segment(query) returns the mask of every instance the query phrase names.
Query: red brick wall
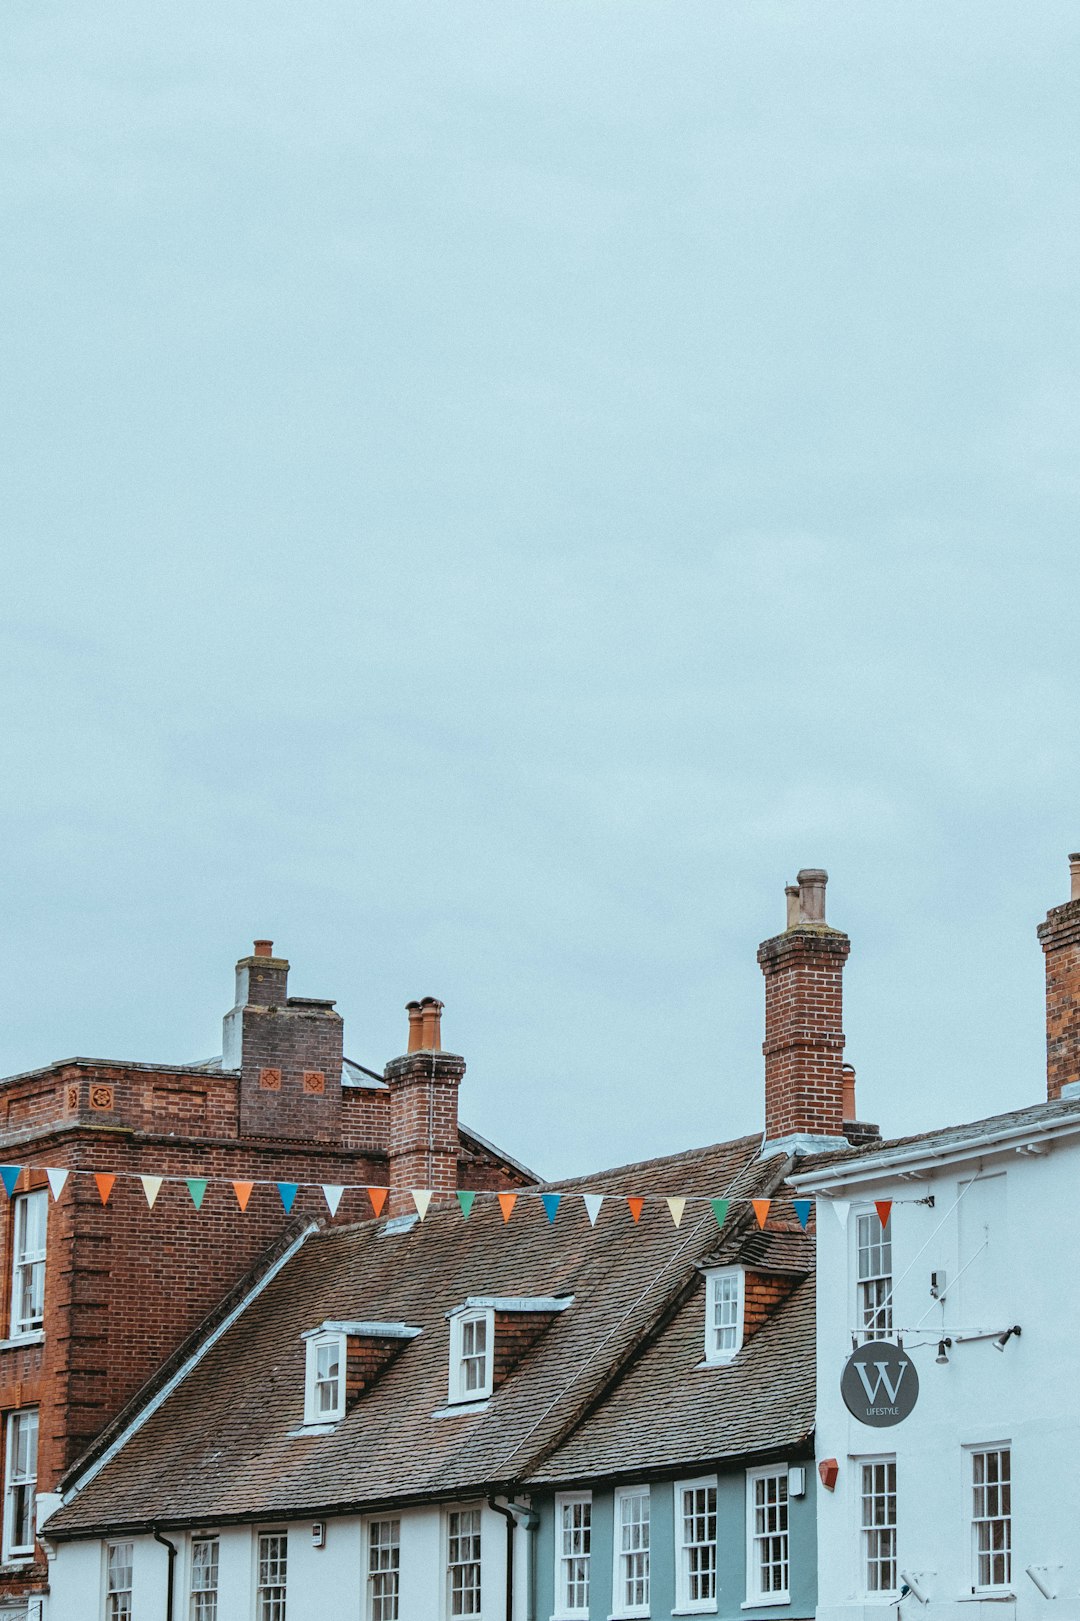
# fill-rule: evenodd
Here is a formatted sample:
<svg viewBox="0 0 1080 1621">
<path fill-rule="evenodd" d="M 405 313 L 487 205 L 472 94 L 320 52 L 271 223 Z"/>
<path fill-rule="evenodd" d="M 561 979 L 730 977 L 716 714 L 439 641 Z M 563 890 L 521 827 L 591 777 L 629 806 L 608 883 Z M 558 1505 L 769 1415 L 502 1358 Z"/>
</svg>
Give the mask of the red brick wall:
<svg viewBox="0 0 1080 1621">
<path fill-rule="evenodd" d="M 1080 900 L 1075 900 L 1050 910 L 1038 933 L 1045 954 L 1046 994 L 1047 1093 L 1050 1100 L 1058 1097 L 1065 1082 L 1080 1080 Z"/>
<path fill-rule="evenodd" d="M 430 1189 L 437 1198 L 449 1198 L 459 1187 L 458 1090 L 466 1068 L 462 1057 L 436 1050 L 423 1050 L 392 1060 L 385 1072 L 391 1095 L 389 1157 L 391 1215 L 412 1209 L 411 1189 Z"/>
<path fill-rule="evenodd" d="M 800 1279 L 781 1275 L 747 1271 L 744 1280 L 744 1339 L 748 1339 L 773 1313 L 793 1291 Z"/>
<path fill-rule="evenodd" d="M 761 944 L 757 956 L 765 978 L 765 1125 L 767 1138 L 774 1140 L 795 1132 L 841 1137 L 843 1130 L 843 1077 L 842 972 L 851 947 L 847 935 L 823 926 L 801 925 Z"/>
<path fill-rule="evenodd" d="M 556 1315 L 548 1312 L 512 1313 L 508 1312 L 495 1312 L 493 1371 L 493 1388 L 498 1388 L 514 1370 L 537 1339 L 546 1332 Z"/>
</svg>

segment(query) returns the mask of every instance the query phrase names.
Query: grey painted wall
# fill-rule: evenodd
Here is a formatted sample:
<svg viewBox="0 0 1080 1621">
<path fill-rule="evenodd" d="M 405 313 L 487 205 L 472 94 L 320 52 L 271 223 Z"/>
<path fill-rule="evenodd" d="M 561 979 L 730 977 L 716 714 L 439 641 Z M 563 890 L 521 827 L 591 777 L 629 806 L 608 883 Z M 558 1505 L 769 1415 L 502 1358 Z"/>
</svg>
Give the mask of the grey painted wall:
<svg viewBox="0 0 1080 1621">
<path fill-rule="evenodd" d="M 718 1615 L 734 1621 L 777 1621 L 814 1616 L 817 1592 L 815 1503 L 816 1473 L 811 1460 L 806 1460 L 806 1497 L 789 1500 L 791 1576 L 790 1603 L 742 1609 L 746 1594 L 746 1478 L 744 1470 L 718 1472 L 717 1488 L 718 1570 Z M 650 1615 L 663 1618 L 673 1614 L 675 1601 L 674 1482 L 650 1482 L 651 1574 Z M 613 1524 L 614 1492 L 607 1490 L 593 1492 L 590 1621 L 605 1621 L 616 1612 L 612 1606 Z M 533 1497 L 541 1522 L 537 1532 L 533 1613 L 537 1621 L 547 1621 L 554 1613 L 555 1503 L 554 1495 Z"/>
</svg>

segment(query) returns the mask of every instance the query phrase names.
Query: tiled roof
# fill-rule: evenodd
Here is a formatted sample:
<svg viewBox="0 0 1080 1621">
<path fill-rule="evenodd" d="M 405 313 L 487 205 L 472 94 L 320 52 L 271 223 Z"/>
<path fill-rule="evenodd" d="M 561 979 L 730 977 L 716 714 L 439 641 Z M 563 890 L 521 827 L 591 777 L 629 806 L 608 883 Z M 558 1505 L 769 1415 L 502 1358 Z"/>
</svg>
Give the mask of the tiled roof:
<svg viewBox="0 0 1080 1621">
<path fill-rule="evenodd" d="M 1080 1098 L 1069 1097 L 1052 1100 L 975 1121 L 813 1155 L 800 1163 L 795 1172 L 810 1175 L 834 1166 L 839 1168 L 865 1163 L 869 1170 L 876 1159 L 908 1148 L 925 1150 L 927 1154 L 946 1154 L 954 1149 L 981 1138 L 991 1138 L 1005 1132 L 1030 1130 L 1035 1131 L 1069 1121 L 1080 1123 Z"/>
<path fill-rule="evenodd" d="M 708 1206 L 689 1206 L 678 1229 L 662 1202 L 649 1202 L 636 1226 L 625 1205 L 611 1198 L 592 1229 L 580 1201 L 567 1199 L 552 1226 L 537 1199 L 523 1197 L 506 1225 L 494 1200 L 478 1200 L 467 1222 L 454 1207 L 433 1209 L 425 1222 L 389 1235 L 380 1221 L 321 1231 L 308 1241 L 123 1448 L 49 1524 L 51 1536 L 93 1534 L 105 1529 L 248 1519 L 448 1496 L 525 1478 L 531 1463 L 556 1447 L 657 1320 L 697 1281 L 696 1263 L 716 1247 L 716 1225 Z M 448 1309 L 476 1294 L 575 1296 L 481 1412 L 434 1419 L 447 1398 Z M 372 1318 L 411 1323 L 423 1330 L 329 1435 L 296 1435 L 303 1411 L 303 1331 L 325 1320 Z M 681 1192 L 743 1199 L 771 1189 L 784 1170 L 784 1161 L 757 1161 L 758 1138 L 744 1139 L 575 1182 L 600 1191 Z M 720 1448 L 739 1436 L 760 1443 L 765 1408 L 783 1422 L 783 1440 L 805 1425 L 803 1384 L 765 1401 L 763 1371 L 751 1378 L 735 1374 L 716 1410 Z M 696 1458 L 701 1447 L 702 1418 L 684 1392 L 675 1419 L 663 1412 L 663 1457 Z M 690 1344 L 693 1309 L 689 1306 L 675 1324 Z M 786 1358 L 798 1333 L 798 1325 L 780 1341 Z M 805 1359 L 812 1364 L 812 1332 L 805 1330 Z M 763 1358 L 755 1347 L 747 1365 L 758 1370 Z M 754 1336 L 764 1346 L 771 1324 Z"/>
</svg>

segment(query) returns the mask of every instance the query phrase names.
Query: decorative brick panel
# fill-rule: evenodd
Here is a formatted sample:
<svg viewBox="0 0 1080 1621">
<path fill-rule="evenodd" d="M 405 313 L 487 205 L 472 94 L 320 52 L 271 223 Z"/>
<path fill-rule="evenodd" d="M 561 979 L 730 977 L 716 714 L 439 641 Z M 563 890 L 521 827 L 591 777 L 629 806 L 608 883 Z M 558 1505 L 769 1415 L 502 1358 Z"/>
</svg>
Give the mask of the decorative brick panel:
<svg viewBox="0 0 1080 1621">
<path fill-rule="evenodd" d="M 314 1096 L 324 1095 L 326 1090 L 326 1078 L 323 1071 L 308 1070 L 303 1072 L 303 1089 L 306 1094 Z"/>
<path fill-rule="evenodd" d="M 259 1076 L 259 1085 L 262 1090 L 276 1092 L 280 1092 L 282 1085 L 282 1073 L 280 1069 L 273 1067 L 260 1069 Z"/>
</svg>

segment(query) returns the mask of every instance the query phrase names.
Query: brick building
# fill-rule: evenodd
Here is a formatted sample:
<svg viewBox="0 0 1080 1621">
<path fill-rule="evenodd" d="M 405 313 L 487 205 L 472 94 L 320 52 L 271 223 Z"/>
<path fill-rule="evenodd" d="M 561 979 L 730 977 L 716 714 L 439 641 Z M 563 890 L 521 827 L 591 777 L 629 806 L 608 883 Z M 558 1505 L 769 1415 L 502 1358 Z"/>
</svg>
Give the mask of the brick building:
<svg viewBox="0 0 1080 1621">
<path fill-rule="evenodd" d="M 432 998 L 409 1005 L 408 1051 L 379 1075 L 343 1057 L 343 1025 L 332 1001 L 288 995 L 288 962 L 262 940 L 236 965 L 236 1003 L 224 1020 L 222 1056 L 204 1063 L 173 1066 L 73 1058 L 0 1080 L 0 1158 L 19 1173 L 5 1207 L 5 1261 L 0 1273 L 0 1408 L 3 1418 L 3 1546 L 0 1564 L 0 1615 L 25 1616 L 27 1600 L 46 1580 L 45 1560 L 33 1533 L 33 1492 L 47 1493 L 113 1417 L 214 1310 L 227 1310 L 229 1292 L 259 1263 L 266 1265 L 312 1217 L 331 1221 L 317 1184 L 365 1184 L 389 1189 L 388 1212 L 400 1209 L 416 1187 L 444 1197 L 458 1188 L 515 1189 L 536 1180 L 523 1166 L 459 1124 L 456 1107 L 465 1060 L 441 1049 L 440 1004 Z M 347 1223 L 372 1214 L 368 1194 L 348 1188 L 335 1219 Z M 100 1172 L 117 1177 L 105 1205 L 93 1176 L 70 1174 L 54 1199 L 46 1172 Z M 283 1181 L 302 1185 L 288 1215 L 275 1184 Z M 183 1179 L 209 1179 L 201 1206 L 196 1208 Z M 152 1209 L 138 1177 L 164 1178 Z M 242 1216 L 230 1183 L 252 1184 Z"/>
</svg>

